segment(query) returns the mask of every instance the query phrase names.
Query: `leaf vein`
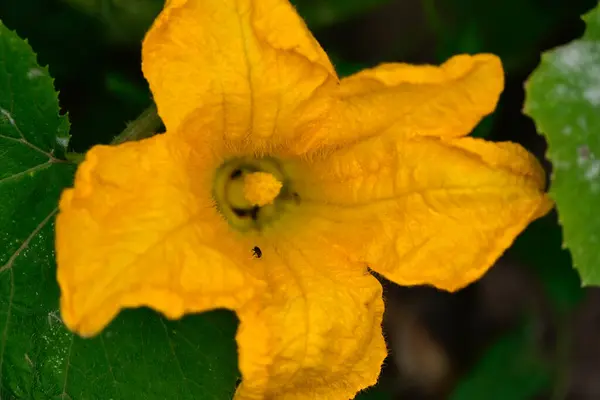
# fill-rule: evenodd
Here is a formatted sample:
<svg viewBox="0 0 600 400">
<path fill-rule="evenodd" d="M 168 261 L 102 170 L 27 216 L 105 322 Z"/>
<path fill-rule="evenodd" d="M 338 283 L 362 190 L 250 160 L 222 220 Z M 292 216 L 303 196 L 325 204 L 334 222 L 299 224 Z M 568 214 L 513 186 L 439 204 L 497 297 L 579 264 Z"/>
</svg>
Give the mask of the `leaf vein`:
<svg viewBox="0 0 600 400">
<path fill-rule="evenodd" d="M 181 365 L 174 348 L 172 339 L 169 333 L 168 327 L 166 325 L 163 319 L 161 317 L 160 321 L 164 329 L 168 344 L 173 355 L 173 357 L 177 365 L 183 379 L 186 384 L 187 389 L 190 394 L 193 392 L 190 390 L 189 383 L 191 382 L 195 383 L 198 387 L 204 387 L 196 382 L 194 382 L 186 376 Z"/>
<path fill-rule="evenodd" d="M 8 306 L 5 321 L 4 328 L 2 334 L 2 340 L 0 346 L 0 383 L 3 382 L 3 376 L 2 378 L 3 368 L 4 354 L 6 346 L 6 342 L 8 337 L 8 333 L 11 316 L 11 311 L 13 302 L 14 294 L 14 272 L 11 268 L 10 273 L 10 289 L 8 301 Z"/>
<path fill-rule="evenodd" d="M 71 335 L 71 342 L 69 346 L 69 350 L 67 355 L 66 362 L 65 376 L 64 378 L 62 392 L 60 396 L 62 400 L 66 399 L 67 398 L 71 398 L 66 391 L 67 387 L 69 371 L 71 354 L 74 341 L 74 335 Z"/>
<path fill-rule="evenodd" d="M 31 241 L 40 231 L 57 212 L 59 208 L 54 208 L 36 227 L 27 238 L 23 241 L 21 245 L 13 254 L 4 265 L 0 267 L 0 274 L 7 270 L 11 269 L 15 261 L 21 253 L 23 251 L 28 247 Z"/>
<path fill-rule="evenodd" d="M 48 161 L 44 163 L 40 164 L 39 164 L 26 170 L 19 172 L 13 175 L 10 175 L 4 178 L 0 179 L 0 185 L 12 180 L 17 179 L 22 176 L 31 173 L 41 170 L 46 168 L 52 164 L 51 160 Z"/>
<path fill-rule="evenodd" d="M 103 349 L 104 354 L 107 362 L 108 369 L 113 381 L 114 385 L 115 388 L 118 389 L 118 383 L 113 372 L 112 364 L 111 363 L 105 343 L 103 335 L 100 335 L 100 339 Z"/>
<path fill-rule="evenodd" d="M 36 146 L 28 141 L 23 137 L 19 139 L 1 134 L 0 133 L 0 138 L 20 143 L 38 152 L 47 156 L 52 162 L 57 163 L 64 163 L 65 161 L 55 158 L 52 153 L 48 152 L 47 152 Z M 16 129 L 17 129 L 19 133 L 21 131 L 14 125 Z"/>
</svg>

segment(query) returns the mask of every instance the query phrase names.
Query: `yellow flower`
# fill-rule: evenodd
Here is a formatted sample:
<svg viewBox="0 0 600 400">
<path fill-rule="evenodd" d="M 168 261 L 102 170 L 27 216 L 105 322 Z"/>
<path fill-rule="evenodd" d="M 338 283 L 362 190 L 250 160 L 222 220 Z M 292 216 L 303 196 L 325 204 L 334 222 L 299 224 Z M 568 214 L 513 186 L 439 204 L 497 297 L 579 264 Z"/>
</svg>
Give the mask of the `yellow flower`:
<svg viewBox="0 0 600 400">
<path fill-rule="evenodd" d="M 171 318 L 223 307 L 235 310 L 240 320 L 237 340 L 243 381 L 236 393 L 236 399 L 347 399 L 376 382 L 386 349 L 381 330 L 383 307 L 380 284 L 369 272 L 369 268 L 402 285 L 429 284 L 448 290 L 456 290 L 479 278 L 532 220 L 546 213 L 551 204 L 543 192 L 544 174 L 535 159 L 517 144 L 493 143 L 465 137 L 482 117 L 493 110 L 503 86 L 501 62 L 494 55 L 456 56 L 439 67 L 386 64 L 340 80 L 326 55 L 286 0 L 170 0 L 148 33 L 143 46 L 143 69 L 168 132 L 142 141 L 92 148 L 79 168 L 73 189 L 66 190 L 61 198 L 56 241 L 62 317 L 69 328 L 87 337 L 99 333 L 122 308 L 148 306 Z"/>
</svg>

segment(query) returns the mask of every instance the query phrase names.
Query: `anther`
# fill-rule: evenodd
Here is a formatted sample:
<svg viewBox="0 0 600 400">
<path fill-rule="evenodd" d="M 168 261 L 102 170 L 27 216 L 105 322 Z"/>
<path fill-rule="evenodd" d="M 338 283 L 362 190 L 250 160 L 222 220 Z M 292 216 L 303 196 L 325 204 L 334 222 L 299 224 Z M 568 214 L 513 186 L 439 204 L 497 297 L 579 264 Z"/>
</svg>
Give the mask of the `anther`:
<svg viewBox="0 0 600 400">
<path fill-rule="evenodd" d="M 271 174 L 266 172 L 255 172 L 244 175 L 244 183 L 243 194 L 246 201 L 255 206 L 259 206 L 260 207 L 272 203 L 279 194 L 282 187 L 282 183 L 277 178 Z"/>
</svg>

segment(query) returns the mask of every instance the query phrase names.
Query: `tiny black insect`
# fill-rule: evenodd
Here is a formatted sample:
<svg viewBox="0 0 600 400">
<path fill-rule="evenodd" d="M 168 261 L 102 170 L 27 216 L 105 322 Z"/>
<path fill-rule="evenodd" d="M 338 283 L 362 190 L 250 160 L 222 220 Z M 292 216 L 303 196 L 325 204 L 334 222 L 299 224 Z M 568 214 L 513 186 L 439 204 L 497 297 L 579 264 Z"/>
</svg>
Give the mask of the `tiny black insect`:
<svg viewBox="0 0 600 400">
<path fill-rule="evenodd" d="M 262 252 L 261 249 L 257 246 L 255 246 L 252 250 L 254 257 L 259 258 L 263 257 L 262 256 Z"/>
</svg>

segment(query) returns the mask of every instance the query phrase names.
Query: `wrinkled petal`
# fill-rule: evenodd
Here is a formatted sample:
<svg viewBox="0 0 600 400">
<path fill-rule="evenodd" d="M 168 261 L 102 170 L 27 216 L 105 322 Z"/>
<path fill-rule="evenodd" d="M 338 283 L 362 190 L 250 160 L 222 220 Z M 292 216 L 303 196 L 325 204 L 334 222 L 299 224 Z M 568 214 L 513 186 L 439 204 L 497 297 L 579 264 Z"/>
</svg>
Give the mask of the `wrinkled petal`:
<svg viewBox="0 0 600 400">
<path fill-rule="evenodd" d="M 256 267 L 248 273 L 242 266 L 251 256 L 250 248 L 242 239 L 235 241 L 226 222 L 221 218 L 212 203 L 212 165 L 215 161 L 210 152 L 192 148 L 168 135 L 160 135 L 140 142 L 131 142 L 116 146 L 97 146 L 90 150 L 77 172 L 74 187 L 63 192 L 56 227 L 57 274 L 61 290 L 61 312 L 66 326 L 84 336 L 96 334 L 124 307 L 150 306 L 171 318 L 177 318 L 188 312 L 196 312 L 219 307 L 235 308 L 252 296 L 257 285 L 253 275 L 260 272 Z"/>
<path fill-rule="evenodd" d="M 336 94 L 337 102 L 322 130 L 319 139 L 326 144 L 342 144 L 360 139 L 388 133 L 397 137 L 423 136 L 456 137 L 467 135 L 483 117 L 494 110 L 504 83 L 502 66 L 498 57 L 488 54 L 473 55 L 461 55 L 453 57 L 439 67 L 428 65 L 420 66 L 404 64 L 385 64 L 373 69 L 368 69 L 342 80 Z"/>
<path fill-rule="evenodd" d="M 289 166 L 306 215 L 319 215 L 322 220 L 320 230 L 341 246 L 356 254 L 357 259 L 368 263 L 369 267 L 400 285 L 431 284 L 446 290 L 456 290 L 479 278 L 493 263 L 531 221 L 545 214 L 553 206 L 543 191 L 545 183 L 543 170 L 533 156 L 515 143 L 493 143 L 471 138 L 450 138 L 444 139 L 421 136 L 402 141 L 378 137 L 336 152 L 327 158 L 308 160 Z M 355 233 L 341 233 L 343 228 Z"/>
<path fill-rule="evenodd" d="M 146 37 L 143 46 L 143 70 L 168 131 L 175 131 L 188 114 L 199 106 L 215 108 L 224 125 L 217 134 L 230 141 L 243 140 L 251 137 L 256 146 L 270 148 L 311 127 L 315 120 L 327 111 L 326 102 L 307 101 L 327 86 L 336 86 L 337 76 L 328 58 L 287 0 L 177 0 L 168 2 Z"/>
<path fill-rule="evenodd" d="M 383 309 L 382 290 L 378 281 L 368 273 L 364 264 L 357 265 L 342 253 L 331 247 L 327 238 L 316 236 L 307 220 L 299 231 L 281 230 L 276 240 L 267 240 L 259 245 L 262 250 L 262 262 L 268 272 L 268 290 L 263 298 L 248 307 L 238 310 L 240 325 L 237 337 L 239 353 L 239 367 L 242 374 L 242 382 L 236 394 L 235 400 L 283 399 L 318 399 L 329 400 L 352 399 L 357 392 L 376 383 L 386 352 L 386 348 L 381 329 Z"/>
</svg>

